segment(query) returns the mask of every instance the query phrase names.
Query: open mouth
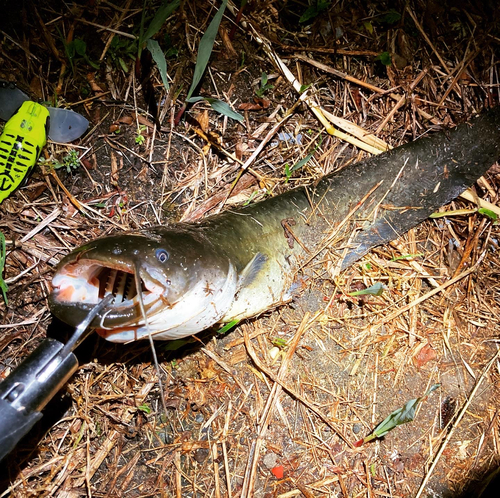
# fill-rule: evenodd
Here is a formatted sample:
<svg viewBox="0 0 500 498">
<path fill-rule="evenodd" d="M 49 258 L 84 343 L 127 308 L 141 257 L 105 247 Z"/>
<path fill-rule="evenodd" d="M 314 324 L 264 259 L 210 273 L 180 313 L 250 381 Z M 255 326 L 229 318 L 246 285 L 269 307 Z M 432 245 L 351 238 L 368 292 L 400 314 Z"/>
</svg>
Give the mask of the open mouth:
<svg viewBox="0 0 500 498">
<path fill-rule="evenodd" d="M 60 303 L 74 304 L 78 303 L 87 304 L 96 304 L 111 293 L 114 299 L 110 308 L 119 308 L 135 306 L 139 298 L 135 275 L 130 269 L 122 267 L 107 266 L 95 261 L 80 262 L 75 264 L 69 264 L 55 275 L 52 282 L 56 300 Z M 143 278 L 139 277 L 141 284 L 140 292 L 145 303 L 150 303 L 158 298 L 161 293 L 161 289 L 156 289 L 154 284 L 148 286 Z"/>
<path fill-rule="evenodd" d="M 98 298 L 102 299 L 110 294 L 114 296 L 114 306 L 119 305 L 125 302 L 134 300 L 138 294 L 137 292 L 136 281 L 134 274 L 113 268 L 105 267 L 101 267 L 93 278 L 96 282 L 96 286 L 98 287 Z M 141 280 L 141 292 L 143 297 L 148 291 L 142 279 Z"/>
</svg>

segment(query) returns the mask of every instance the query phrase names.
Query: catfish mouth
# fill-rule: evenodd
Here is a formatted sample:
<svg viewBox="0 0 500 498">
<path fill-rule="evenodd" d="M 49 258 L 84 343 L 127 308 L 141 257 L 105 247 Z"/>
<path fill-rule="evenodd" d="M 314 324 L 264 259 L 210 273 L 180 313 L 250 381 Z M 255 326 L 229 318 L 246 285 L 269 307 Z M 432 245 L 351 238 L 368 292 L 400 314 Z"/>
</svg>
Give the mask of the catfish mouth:
<svg viewBox="0 0 500 498">
<path fill-rule="evenodd" d="M 140 307 L 140 291 L 146 313 L 150 316 L 169 303 L 165 295 L 167 289 L 160 283 L 149 276 L 147 271 L 139 269 L 140 290 L 137 289 L 134 265 L 117 264 L 95 260 L 81 259 L 66 264 L 59 269 L 52 280 L 53 290 L 51 294 L 52 307 L 55 314 L 68 323 L 78 318 L 72 315 L 75 307 L 83 309 L 88 311 L 108 295 L 113 295 L 113 302 L 102 313 L 100 328 L 105 328 L 127 325 L 138 325 L 143 319 Z"/>
<path fill-rule="evenodd" d="M 93 278 L 96 283 L 96 288 L 98 285 L 98 298 L 100 300 L 110 294 L 114 295 L 113 305 L 118 306 L 128 301 L 132 301 L 138 297 L 136 285 L 136 279 L 134 274 L 127 271 L 109 267 L 101 266 L 97 271 Z M 143 296 L 147 295 L 148 291 L 144 281 L 140 278 L 141 286 L 141 292 Z"/>
</svg>

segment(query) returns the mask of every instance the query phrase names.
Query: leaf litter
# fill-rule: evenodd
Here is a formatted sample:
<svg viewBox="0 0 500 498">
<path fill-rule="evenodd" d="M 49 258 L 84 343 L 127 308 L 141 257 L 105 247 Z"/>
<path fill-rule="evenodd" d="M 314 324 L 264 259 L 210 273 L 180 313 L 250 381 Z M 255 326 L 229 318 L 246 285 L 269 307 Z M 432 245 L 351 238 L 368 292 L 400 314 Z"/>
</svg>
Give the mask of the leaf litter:
<svg viewBox="0 0 500 498">
<path fill-rule="evenodd" d="M 95 337 L 82 345 L 79 355 L 83 366 L 51 404 L 44 421 L 3 468 L 2 493 L 14 496 L 415 496 L 421 489 L 439 496 L 459 496 L 498 462 L 498 367 L 496 363 L 499 315 L 499 230 L 493 209 L 458 199 L 440 211 L 456 214 L 428 221 L 391 244 L 375 249 L 353 268 L 341 274 L 334 272 L 336 252 L 326 252 L 314 282 L 304 281 L 294 302 L 255 319 L 234 325 L 226 335 L 206 334 L 172 352 L 168 344 L 155 344 L 164 382 L 161 393 L 148 344 L 111 345 Z M 499 104 L 495 51 L 498 27 L 483 6 L 471 5 L 448 10 L 414 1 L 396 11 L 355 2 L 351 7 L 322 1 L 316 13 L 298 2 L 247 4 L 239 10 L 229 1 L 219 25 L 210 58 L 198 82 L 200 100 L 177 126 L 171 125 L 194 80 L 194 55 L 221 2 L 203 4 L 184 1 L 151 36 L 165 53 L 172 42 L 178 54 L 167 57 L 168 88 L 161 67 L 152 70 L 162 129 L 156 129 L 130 67 L 112 62 L 131 50 L 107 56 L 115 37 L 125 44 L 137 37 L 144 5 L 128 1 L 122 9 L 110 4 L 76 5 L 71 17 L 60 2 L 14 18 L 5 30 L 3 79 L 12 79 L 39 99 L 52 94 L 88 117 L 95 127 L 79 143 L 64 147 L 49 143 L 44 160 L 62 163 L 69 150 L 76 150 L 83 168 L 60 169 L 44 176 L 40 168 L 25 187 L 0 206 L 1 230 L 6 240 L 5 278 L 9 303 L 2 303 L 2 374 L 3 378 L 49 334 L 66 334 L 61 324 L 52 325 L 45 301 L 55 263 L 72 247 L 120 228 L 131 229 L 209 214 L 222 207 L 265 199 L 294 186 L 304 184 L 376 152 L 463 121 L 489 103 Z M 420 394 L 438 382 L 442 386 L 421 406 L 417 418 L 373 443 L 354 448 L 354 443 L 399 406 L 412 416 Z M 215 99 L 240 110 L 240 104 L 252 103 L 265 75 L 278 74 L 264 95 L 271 105 L 244 112 L 242 124 L 226 119 L 203 102 Z M 499 166 L 495 167 L 476 186 L 469 199 L 498 204 Z M 64 72 L 64 39 L 85 41 L 85 57 L 71 59 L 72 72 Z M 193 117 L 206 106 L 209 118 L 204 139 Z M 19 18 L 27 19 L 29 52 L 21 51 Z M 368 292 L 359 300 L 335 298 L 350 293 L 359 282 Z M 269 142 L 278 133 L 302 137 L 300 143 Z M 163 4 L 153 2 L 145 13 L 145 28 Z M 145 126 L 143 144 L 135 143 L 138 125 Z M 277 338 L 287 347 L 272 359 Z M 268 141 L 249 164 L 245 164 L 272 131 Z M 303 165 L 287 176 L 285 165 Z M 48 218 L 43 230 L 33 233 L 33 228 Z M 271 469 L 262 462 L 274 454 Z M 44 38 L 33 38 L 42 24 Z M 41 61 L 42 76 L 32 70 Z M 403 410 L 391 420 L 404 421 Z"/>
</svg>

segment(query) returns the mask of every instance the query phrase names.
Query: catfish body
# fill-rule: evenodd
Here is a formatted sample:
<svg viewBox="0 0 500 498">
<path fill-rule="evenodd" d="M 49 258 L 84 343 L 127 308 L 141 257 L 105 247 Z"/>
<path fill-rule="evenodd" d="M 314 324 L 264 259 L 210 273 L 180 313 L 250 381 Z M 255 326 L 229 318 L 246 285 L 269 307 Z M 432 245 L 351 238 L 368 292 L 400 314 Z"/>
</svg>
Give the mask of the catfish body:
<svg viewBox="0 0 500 498">
<path fill-rule="evenodd" d="M 194 223 L 148 229 L 138 233 L 116 235 L 95 240 L 73 251 L 62 260 L 54 278 L 50 304 L 53 315 L 76 327 L 93 306 L 110 291 L 118 297 L 96 326 L 107 339 L 117 342 L 126 342 L 146 337 L 150 331 L 155 339 L 176 339 L 196 333 L 214 324 L 251 317 L 289 299 L 298 269 L 320 251 L 327 236 L 350 216 L 348 227 L 353 235 L 343 256 L 340 268 L 345 269 L 375 246 L 392 240 L 424 220 L 437 209 L 452 200 L 469 187 L 500 157 L 500 110 L 496 108 L 453 130 L 437 133 L 360 162 L 325 177 L 312 186 L 299 188 L 255 204 L 225 212 Z M 139 309 L 137 291 L 131 284 L 125 292 L 116 290 L 135 273 L 139 276 L 147 310 L 147 328 Z"/>
</svg>

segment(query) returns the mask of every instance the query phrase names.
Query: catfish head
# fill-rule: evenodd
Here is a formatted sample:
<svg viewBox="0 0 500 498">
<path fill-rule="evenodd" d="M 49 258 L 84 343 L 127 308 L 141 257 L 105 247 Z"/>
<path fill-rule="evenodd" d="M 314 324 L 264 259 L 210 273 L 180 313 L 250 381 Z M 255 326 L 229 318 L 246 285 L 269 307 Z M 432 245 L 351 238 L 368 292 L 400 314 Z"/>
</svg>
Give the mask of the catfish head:
<svg viewBox="0 0 500 498">
<path fill-rule="evenodd" d="M 203 230 L 195 230 L 187 226 L 177 226 L 173 228 L 159 227 L 144 231 L 104 237 L 85 244 L 65 256 L 60 263 L 52 282 L 52 290 L 49 300 L 51 312 L 61 320 L 73 326 L 78 326 L 93 307 L 109 294 L 114 295 L 114 301 L 92 324 L 100 335 L 113 342 L 128 342 L 148 337 L 149 333 L 156 339 L 167 340 L 182 338 L 204 330 L 218 322 L 232 305 L 238 290 L 238 274 L 228 258 L 212 243 Z M 139 293 L 142 294 L 147 326 L 141 310 Z"/>
</svg>

